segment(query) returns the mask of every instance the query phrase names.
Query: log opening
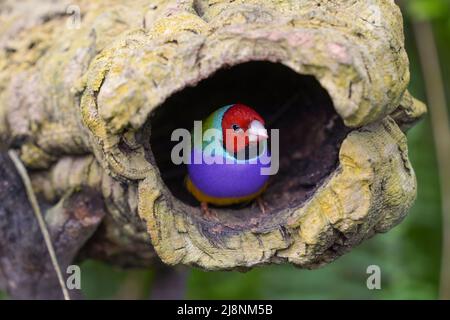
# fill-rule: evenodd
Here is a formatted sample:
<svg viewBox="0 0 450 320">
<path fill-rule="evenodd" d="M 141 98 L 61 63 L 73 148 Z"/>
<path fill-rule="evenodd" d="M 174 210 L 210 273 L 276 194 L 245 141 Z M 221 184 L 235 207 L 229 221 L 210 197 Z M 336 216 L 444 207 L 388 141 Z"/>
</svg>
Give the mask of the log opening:
<svg viewBox="0 0 450 320">
<path fill-rule="evenodd" d="M 266 121 L 268 129 L 280 129 L 280 168 L 278 174 L 270 178 L 268 188 L 263 197 L 268 206 L 269 215 L 272 215 L 290 208 L 297 208 L 313 195 L 315 191 L 337 167 L 340 145 L 350 129 L 345 126 L 335 111 L 330 96 L 314 77 L 300 74 L 281 64 L 261 61 L 253 61 L 222 69 L 193 87 L 188 87 L 174 94 L 169 98 L 151 114 L 141 136 L 146 140 L 142 142 L 146 147 L 147 159 L 158 167 L 162 180 L 175 199 L 175 205 L 181 206 L 183 211 L 196 216 L 200 216 L 199 204 L 185 189 L 183 182 L 187 172 L 186 165 L 174 165 L 170 158 L 172 148 L 177 142 L 171 142 L 171 133 L 178 128 L 193 129 L 193 120 L 202 120 L 219 107 L 239 102 L 249 105 L 259 112 Z M 245 227 L 249 222 L 261 215 L 259 208 L 254 204 L 246 204 L 213 209 L 218 213 L 219 219 L 236 228 Z"/>
</svg>

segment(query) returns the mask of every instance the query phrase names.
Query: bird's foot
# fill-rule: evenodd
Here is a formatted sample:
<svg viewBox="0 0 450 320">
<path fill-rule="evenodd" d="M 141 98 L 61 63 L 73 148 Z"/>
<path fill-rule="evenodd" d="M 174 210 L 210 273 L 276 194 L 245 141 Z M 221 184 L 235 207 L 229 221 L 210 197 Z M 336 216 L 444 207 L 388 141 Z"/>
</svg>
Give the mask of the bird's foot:
<svg viewBox="0 0 450 320">
<path fill-rule="evenodd" d="M 262 197 L 258 197 L 256 200 L 260 210 L 263 215 L 266 215 L 267 211 L 267 204 L 263 199 Z"/>
<path fill-rule="evenodd" d="M 207 202 L 201 202 L 201 210 L 203 214 L 204 217 L 210 220 L 218 220 L 217 216 L 216 215 L 209 207 Z"/>
</svg>

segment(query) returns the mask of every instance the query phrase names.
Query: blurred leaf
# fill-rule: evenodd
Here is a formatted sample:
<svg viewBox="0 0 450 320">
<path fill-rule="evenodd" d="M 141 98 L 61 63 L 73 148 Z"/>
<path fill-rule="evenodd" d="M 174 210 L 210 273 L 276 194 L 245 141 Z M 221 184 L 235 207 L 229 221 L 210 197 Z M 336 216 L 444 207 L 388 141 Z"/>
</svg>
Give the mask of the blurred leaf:
<svg viewBox="0 0 450 320">
<path fill-rule="evenodd" d="M 450 0 L 406 0 L 408 14 L 409 13 L 415 20 L 426 20 L 444 18 L 448 18 L 449 13 L 450 9 Z"/>
<path fill-rule="evenodd" d="M 88 260 L 81 265 L 81 287 L 84 296 L 89 299 L 112 299 L 120 287 L 121 282 L 126 278 L 126 272 L 118 269 L 113 268 L 105 264 L 96 261 Z"/>
<path fill-rule="evenodd" d="M 263 297 L 262 289 L 261 274 L 264 272 L 263 269 L 255 269 L 246 273 L 234 272 L 207 272 L 196 269 L 191 272 L 188 284 L 188 291 L 187 298 L 192 299 L 259 299 Z"/>
</svg>

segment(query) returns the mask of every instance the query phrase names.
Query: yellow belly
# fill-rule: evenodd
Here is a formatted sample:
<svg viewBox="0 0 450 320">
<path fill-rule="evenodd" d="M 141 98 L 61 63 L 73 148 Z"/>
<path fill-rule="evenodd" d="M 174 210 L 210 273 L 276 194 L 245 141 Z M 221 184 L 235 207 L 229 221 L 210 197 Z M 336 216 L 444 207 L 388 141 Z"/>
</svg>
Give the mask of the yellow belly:
<svg viewBox="0 0 450 320">
<path fill-rule="evenodd" d="M 224 206 L 242 203 L 251 201 L 259 196 L 264 192 L 267 187 L 267 184 L 257 192 L 253 194 L 244 197 L 226 198 L 222 198 L 214 197 L 207 195 L 200 190 L 194 185 L 189 177 L 187 177 L 185 182 L 187 190 L 199 201 L 219 206 Z"/>
</svg>

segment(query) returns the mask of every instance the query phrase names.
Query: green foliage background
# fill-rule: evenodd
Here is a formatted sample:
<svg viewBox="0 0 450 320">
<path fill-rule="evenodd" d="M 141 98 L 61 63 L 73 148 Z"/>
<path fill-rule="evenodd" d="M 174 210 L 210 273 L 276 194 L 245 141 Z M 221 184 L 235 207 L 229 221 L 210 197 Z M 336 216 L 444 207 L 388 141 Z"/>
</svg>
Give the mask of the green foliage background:
<svg viewBox="0 0 450 320">
<path fill-rule="evenodd" d="M 410 158 L 417 175 L 418 185 L 418 197 L 414 207 L 403 223 L 387 234 L 379 235 L 368 241 L 335 262 L 321 269 L 315 270 L 300 270 L 290 266 L 273 266 L 256 269 L 246 273 L 232 272 L 205 272 L 198 270 L 191 270 L 188 277 L 187 298 L 194 299 L 337 299 L 438 299 L 441 247 L 441 214 L 439 184 L 433 138 L 428 117 L 408 133 Z M 405 32 L 408 52 L 411 64 L 411 80 L 410 89 L 414 96 L 426 101 L 415 39 L 411 29 L 411 20 L 432 20 L 447 92 L 449 90 L 450 64 L 450 0 L 408 0 L 405 7 Z M 137 270 L 125 271 L 113 268 L 98 262 L 89 261 L 82 264 L 82 288 L 86 297 L 92 299 L 129 298 L 149 298 L 153 274 L 151 270 Z M 366 268 L 370 265 L 380 265 L 382 273 L 382 290 L 368 290 L 366 286 Z"/>
</svg>

